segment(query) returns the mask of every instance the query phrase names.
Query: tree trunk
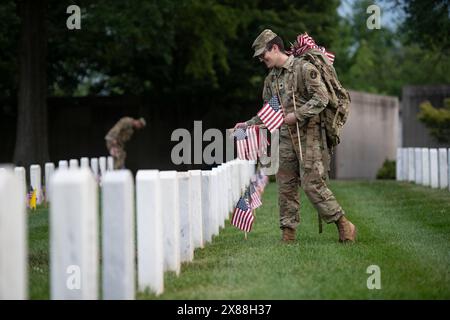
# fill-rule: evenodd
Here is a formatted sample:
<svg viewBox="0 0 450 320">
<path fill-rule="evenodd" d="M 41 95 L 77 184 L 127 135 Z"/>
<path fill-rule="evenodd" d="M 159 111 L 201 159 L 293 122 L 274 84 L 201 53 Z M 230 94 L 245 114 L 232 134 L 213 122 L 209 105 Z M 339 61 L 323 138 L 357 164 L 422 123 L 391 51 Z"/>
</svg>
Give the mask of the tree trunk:
<svg viewBox="0 0 450 320">
<path fill-rule="evenodd" d="M 47 76 L 46 72 L 47 40 L 46 18 L 47 6 L 47 0 L 19 0 L 17 4 L 21 23 L 19 50 L 19 73 L 18 108 L 16 142 L 14 156 L 14 164 L 27 167 L 34 163 L 43 165 L 49 159 L 48 146 L 47 103 Z"/>
</svg>

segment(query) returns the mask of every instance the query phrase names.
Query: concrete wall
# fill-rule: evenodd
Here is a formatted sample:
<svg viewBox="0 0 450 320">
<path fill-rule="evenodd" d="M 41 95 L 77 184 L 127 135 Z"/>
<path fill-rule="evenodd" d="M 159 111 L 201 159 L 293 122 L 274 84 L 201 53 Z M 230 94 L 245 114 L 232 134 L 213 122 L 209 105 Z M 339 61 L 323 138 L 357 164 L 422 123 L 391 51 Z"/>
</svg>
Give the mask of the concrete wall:
<svg viewBox="0 0 450 320">
<path fill-rule="evenodd" d="M 438 85 L 430 86 L 405 86 L 403 89 L 401 105 L 402 131 L 402 147 L 448 147 L 448 144 L 440 144 L 429 134 L 429 130 L 417 119 L 418 112 L 420 111 L 419 106 L 424 101 L 430 101 L 432 105 L 439 108 L 443 106 L 443 99 L 450 97 L 450 85 Z"/>
<path fill-rule="evenodd" d="M 350 95 L 352 100 L 350 114 L 341 136 L 341 142 L 335 150 L 334 161 L 334 173 L 332 176 L 337 179 L 344 179 L 363 178 L 374 179 L 378 170 L 386 159 L 394 160 L 396 157 L 396 150 L 398 142 L 399 110 L 399 102 L 397 97 L 385 96 L 354 91 L 350 91 Z"/>
</svg>

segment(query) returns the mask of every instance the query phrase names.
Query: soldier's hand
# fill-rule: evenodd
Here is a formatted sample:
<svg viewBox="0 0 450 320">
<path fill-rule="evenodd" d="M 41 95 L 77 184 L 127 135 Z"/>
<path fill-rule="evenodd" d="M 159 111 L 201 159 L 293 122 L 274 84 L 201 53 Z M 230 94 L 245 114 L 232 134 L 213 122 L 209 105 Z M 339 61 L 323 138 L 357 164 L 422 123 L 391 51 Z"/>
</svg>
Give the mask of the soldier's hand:
<svg viewBox="0 0 450 320">
<path fill-rule="evenodd" d="M 288 113 L 284 119 L 284 122 L 289 125 L 292 125 L 296 123 L 297 121 L 297 119 L 294 113 L 289 113 L 289 115 Z"/>
<path fill-rule="evenodd" d="M 238 129 L 240 128 L 245 129 L 247 128 L 247 124 L 244 122 L 238 122 L 240 123 L 236 123 L 235 127 L 234 125 L 234 130 Z"/>
</svg>

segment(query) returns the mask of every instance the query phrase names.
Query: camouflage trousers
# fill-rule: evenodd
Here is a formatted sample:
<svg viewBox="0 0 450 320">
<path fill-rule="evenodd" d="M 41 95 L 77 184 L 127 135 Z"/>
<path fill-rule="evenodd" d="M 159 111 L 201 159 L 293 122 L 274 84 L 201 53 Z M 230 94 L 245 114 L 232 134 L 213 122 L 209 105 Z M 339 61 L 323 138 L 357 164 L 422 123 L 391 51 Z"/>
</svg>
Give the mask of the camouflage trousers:
<svg viewBox="0 0 450 320">
<path fill-rule="evenodd" d="M 287 125 L 283 125 L 280 130 L 279 169 L 276 176 L 278 187 L 279 196 L 280 228 L 288 227 L 296 230 L 300 220 L 300 216 L 299 212 L 300 206 L 299 189 L 300 185 L 310 201 L 318 212 L 321 219 L 327 223 L 335 222 L 343 215 L 345 214 L 332 192 L 328 187 L 326 183 L 327 177 L 327 169 L 329 165 L 329 156 L 325 154 L 322 145 L 320 131 L 320 127 L 318 119 L 312 118 L 309 123 L 300 129 L 303 161 L 303 170 L 300 170 L 300 165 L 297 133 L 295 127 L 290 127 L 296 145 L 293 144 Z"/>
<path fill-rule="evenodd" d="M 114 161 L 114 168 L 115 170 L 120 169 L 124 169 L 125 165 L 126 153 L 122 145 L 118 143 L 116 143 L 110 140 L 106 140 L 106 146 L 108 150 L 110 155 L 113 157 Z"/>
</svg>

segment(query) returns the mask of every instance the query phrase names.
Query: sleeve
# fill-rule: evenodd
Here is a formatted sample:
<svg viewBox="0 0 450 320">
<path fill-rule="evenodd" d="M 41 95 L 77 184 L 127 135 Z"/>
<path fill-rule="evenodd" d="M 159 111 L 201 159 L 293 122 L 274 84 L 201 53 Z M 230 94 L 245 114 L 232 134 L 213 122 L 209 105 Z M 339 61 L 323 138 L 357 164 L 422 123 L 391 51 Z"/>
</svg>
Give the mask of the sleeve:
<svg viewBox="0 0 450 320">
<path fill-rule="evenodd" d="M 272 89 L 271 91 L 269 76 L 268 76 L 265 78 L 263 91 L 262 96 L 263 102 L 269 101 L 272 96 Z M 258 125 L 263 123 L 260 118 L 256 115 L 254 117 L 247 121 L 246 122 L 247 125 Z"/>
<path fill-rule="evenodd" d="M 301 121 L 316 115 L 320 113 L 327 105 L 329 100 L 328 96 L 328 92 L 325 84 L 322 79 L 320 73 L 314 65 L 308 62 L 309 63 L 304 64 L 301 72 L 304 83 L 308 94 L 311 98 L 302 106 L 297 110 L 296 115 L 297 119 Z"/>
</svg>

